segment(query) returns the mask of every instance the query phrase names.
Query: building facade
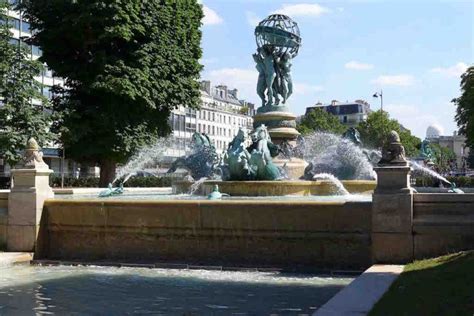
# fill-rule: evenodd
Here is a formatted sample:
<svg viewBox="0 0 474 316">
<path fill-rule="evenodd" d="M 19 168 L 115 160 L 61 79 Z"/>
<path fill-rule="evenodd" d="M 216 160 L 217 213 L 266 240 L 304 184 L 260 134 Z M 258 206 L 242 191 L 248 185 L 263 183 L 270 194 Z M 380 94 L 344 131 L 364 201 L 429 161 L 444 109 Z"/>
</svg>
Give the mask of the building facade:
<svg viewBox="0 0 474 316">
<path fill-rule="evenodd" d="M 312 107 L 306 107 L 306 114 L 315 109 L 318 108 L 322 109 L 331 114 L 337 116 L 342 124 L 349 127 L 355 127 L 361 122 L 365 121 L 368 115 L 371 111 L 369 103 L 363 100 L 356 100 L 353 102 L 348 102 L 342 103 L 336 100 L 332 100 L 330 105 L 323 105 L 320 101 Z"/>
<path fill-rule="evenodd" d="M 43 54 L 40 48 L 34 45 L 30 45 L 24 42 L 31 36 L 30 24 L 24 19 L 20 11 L 10 10 L 7 13 L 11 27 L 12 38 L 10 39 L 10 43 L 19 47 L 21 45 L 28 48 L 29 57 L 34 60 L 38 59 Z M 50 146 L 48 148 L 44 148 L 43 151 L 44 160 L 57 175 L 63 171 L 67 174 L 73 173 L 77 168 L 74 162 L 63 159 L 61 149 Z M 44 69 L 40 75 L 36 78 L 42 85 L 41 93 L 50 100 L 52 96 L 51 88 L 55 85 L 64 86 L 64 80 L 60 78 L 55 77 L 51 69 L 44 65 Z M 0 176 L 9 176 L 11 168 L 5 163 L 3 159 L 0 159 Z M 19 0 L 9 0 L 10 5 L 16 5 Z M 40 101 L 31 101 L 34 103 Z"/>
<path fill-rule="evenodd" d="M 438 144 L 442 147 L 449 148 L 455 153 L 456 157 L 456 169 L 460 171 L 465 171 L 467 168 L 467 160 L 469 153 L 469 148 L 466 144 L 466 137 L 463 135 L 458 135 L 455 131 L 452 136 L 445 136 L 441 135 L 441 130 L 436 126 L 428 126 L 426 134 L 426 138 L 429 142 L 433 143 Z"/>
<path fill-rule="evenodd" d="M 228 146 L 241 127 L 248 133 L 253 129 L 253 116 L 255 113 L 255 105 L 244 100 L 238 100 L 238 89 L 230 89 L 224 85 L 211 86 L 211 82 L 206 80 L 201 82 L 200 86 L 201 94 L 201 107 L 197 110 L 183 107 L 173 110 L 169 119 L 169 123 L 173 131 L 172 136 L 174 138 L 173 147 L 168 150 L 166 156 L 165 161 L 168 163 L 181 156 L 185 155 L 191 143 L 191 138 L 194 132 L 198 132 L 208 135 L 215 147 L 218 153 L 222 153 Z"/>
</svg>

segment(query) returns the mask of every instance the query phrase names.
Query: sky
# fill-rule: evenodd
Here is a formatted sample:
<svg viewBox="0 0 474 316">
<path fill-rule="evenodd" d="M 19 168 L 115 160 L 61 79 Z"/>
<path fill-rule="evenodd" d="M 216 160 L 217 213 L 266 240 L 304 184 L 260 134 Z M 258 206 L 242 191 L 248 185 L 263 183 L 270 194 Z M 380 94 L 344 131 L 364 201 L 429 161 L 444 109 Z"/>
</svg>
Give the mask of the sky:
<svg viewBox="0 0 474 316">
<path fill-rule="evenodd" d="M 257 73 L 252 56 L 256 49 L 254 30 L 259 21 L 276 12 L 286 14 L 299 24 L 302 40 L 302 46 L 297 57 L 293 60 L 292 75 L 294 86 L 294 94 L 288 101 L 291 111 L 298 115 L 304 114 L 306 107 L 315 105 L 318 101 L 327 104 L 334 100 L 342 102 L 363 99 L 370 103 L 373 110 L 380 109 L 380 99 L 373 98 L 374 93 L 383 90 L 384 110 L 419 137 L 424 139 L 428 125 L 436 125 L 441 128 L 443 135 L 451 135 L 457 128 L 454 118 L 456 109 L 451 100 L 460 95 L 460 76 L 466 68 L 474 63 L 474 1 L 401 0 L 306 1 L 252 0 L 202 0 L 204 16 L 202 30 L 203 66 L 202 79 L 211 80 L 212 85 L 223 84 L 239 90 L 239 97 L 259 105 L 260 101 L 255 91 Z"/>
</svg>

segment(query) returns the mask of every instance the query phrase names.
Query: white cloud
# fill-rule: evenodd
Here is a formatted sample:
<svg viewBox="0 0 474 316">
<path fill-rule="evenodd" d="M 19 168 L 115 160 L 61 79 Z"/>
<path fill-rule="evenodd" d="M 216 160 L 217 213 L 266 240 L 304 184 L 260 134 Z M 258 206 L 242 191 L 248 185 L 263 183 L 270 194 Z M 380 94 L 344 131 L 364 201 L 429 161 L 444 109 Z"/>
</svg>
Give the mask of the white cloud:
<svg viewBox="0 0 474 316">
<path fill-rule="evenodd" d="M 258 77 L 258 73 L 255 69 L 239 68 L 220 68 L 222 69 L 212 70 L 203 76 L 210 80 L 212 85 L 225 84 L 231 89 L 236 88 L 239 92 L 239 98 L 251 100 L 258 100 L 258 97 L 256 93 L 256 85 Z"/>
<path fill-rule="evenodd" d="M 384 106 L 384 110 L 388 112 L 391 118 L 397 119 L 403 126 L 411 130 L 412 134 L 414 134 L 419 137 L 423 139 L 426 135 L 426 129 L 431 125 L 437 126 L 443 131 L 445 130 L 439 120 L 443 118 L 430 113 L 423 111 L 420 106 L 415 105 L 403 104 L 388 104 L 390 105 Z"/>
<path fill-rule="evenodd" d="M 300 83 L 296 82 L 295 84 L 294 82 L 294 93 L 297 94 L 308 94 L 312 93 L 319 92 L 323 91 L 325 89 L 321 86 L 317 85 L 312 85 L 304 83 Z"/>
<path fill-rule="evenodd" d="M 431 69 L 431 72 L 436 73 L 442 75 L 446 77 L 459 77 L 465 72 L 468 67 L 468 65 L 462 62 L 458 62 L 458 63 L 450 67 L 438 67 Z"/>
<path fill-rule="evenodd" d="M 218 15 L 216 11 L 213 10 L 205 5 L 203 5 L 203 10 L 204 16 L 202 20 L 203 25 L 214 25 L 221 24 L 223 21 L 223 19 Z"/>
<path fill-rule="evenodd" d="M 383 75 L 371 81 L 371 83 L 384 86 L 386 85 L 401 86 L 410 86 L 414 84 L 415 82 L 415 78 L 411 75 L 401 74 L 403 75 Z"/>
<path fill-rule="evenodd" d="M 257 26 L 258 24 L 262 19 L 256 15 L 256 13 L 252 11 L 246 11 L 246 16 L 248 24 L 253 27 Z"/>
<path fill-rule="evenodd" d="M 274 11 L 273 13 L 285 14 L 291 17 L 302 16 L 306 16 L 317 17 L 323 14 L 331 12 L 329 9 L 318 4 L 301 3 L 297 4 L 283 4 L 282 7 Z"/>
<path fill-rule="evenodd" d="M 355 61 L 350 61 L 345 64 L 345 68 L 349 69 L 358 70 L 369 70 L 374 68 L 375 67 L 371 64 L 363 63 Z"/>
</svg>

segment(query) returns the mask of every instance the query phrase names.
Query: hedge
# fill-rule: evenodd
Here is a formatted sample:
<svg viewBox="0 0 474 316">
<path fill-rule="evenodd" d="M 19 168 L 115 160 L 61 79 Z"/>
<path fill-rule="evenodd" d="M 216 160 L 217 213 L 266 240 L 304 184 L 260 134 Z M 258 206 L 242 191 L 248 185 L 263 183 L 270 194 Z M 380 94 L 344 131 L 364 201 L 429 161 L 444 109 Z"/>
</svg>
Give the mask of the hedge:
<svg viewBox="0 0 474 316">
<path fill-rule="evenodd" d="M 457 187 L 474 187 L 474 179 L 473 177 L 461 176 L 456 177 L 454 176 L 450 176 L 446 177 L 446 179 L 451 182 L 455 183 Z M 431 177 L 419 177 L 415 178 L 415 186 L 420 187 L 438 187 L 440 182 L 438 179 Z M 448 186 L 447 184 L 443 184 L 444 186 Z"/>
<path fill-rule="evenodd" d="M 126 187 L 167 187 L 171 186 L 172 178 L 168 177 L 132 177 L 123 185 Z M 70 177 L 64 177 L 64 187 L 98 187 L 99 182 L 99 178 L 93 177 L 78 178 Z M 50 182 L 52 187 L 61 187 L 61 176 L 52 176 Z"/>
<path fill-rule="evenodd" d="M 10 189 L 10 177 L 0 177 L 0 189 Z"/>
</svg>

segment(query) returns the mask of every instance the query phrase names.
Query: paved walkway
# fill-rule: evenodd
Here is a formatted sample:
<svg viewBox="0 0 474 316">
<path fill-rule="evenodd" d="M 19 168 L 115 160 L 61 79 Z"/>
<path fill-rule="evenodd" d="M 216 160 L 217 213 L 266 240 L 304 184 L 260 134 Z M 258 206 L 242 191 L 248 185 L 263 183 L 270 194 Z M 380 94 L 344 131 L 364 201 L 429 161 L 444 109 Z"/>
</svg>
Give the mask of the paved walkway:
<svg viewBox="0 0 474 316">
<path fill-rule="evenodd" d="M 0 252 L 0 265 L 4 265 L 18 263 L 29 262 L 33 257 L 33 253 L 21 252 Z"/>
<path fill-rule="evenodd" d="M 360 276 L 351 283 L 315 312 L 312 316 L 356 316 L 368 314 L 374 305 L 388 289 L 393 282 L 403 270 L 404 265 L 373 265 Z"/>
</svg>

